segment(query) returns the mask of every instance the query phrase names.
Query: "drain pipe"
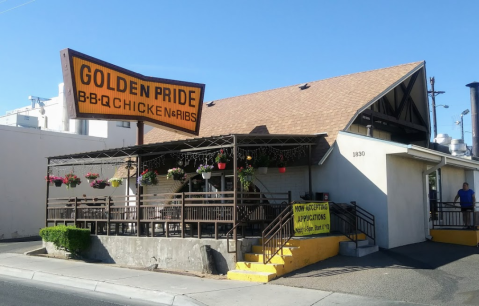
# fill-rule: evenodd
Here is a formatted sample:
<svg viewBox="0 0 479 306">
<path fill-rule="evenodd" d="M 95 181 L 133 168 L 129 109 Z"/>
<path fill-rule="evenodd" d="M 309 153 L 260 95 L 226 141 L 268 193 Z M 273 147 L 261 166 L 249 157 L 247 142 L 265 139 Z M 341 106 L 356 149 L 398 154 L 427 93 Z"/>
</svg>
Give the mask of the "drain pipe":
<svg viewBox="0 0 479 306">
<path fill-rule="evenodd" d="M 423 191 L 423 203 L 425 203 L 424 207 L 425 211 L 425 218 L 424 222 L 425 230 L 425 236 L 428 240 L 432 238 L 430 235 L 429 221 L 430 203 L 428 195 L 429 194 L 428 181 L 428 175 L 432 173 L 441 168 L 447 164 L 447 160 L 446 157 L 441 157 L 441 162 L 433 167 L 424 171 L 423 172 L 423 184 L 425 191 L 424 193 Z M 441 188 L 441 186 L 438 187 Z M 442 202 L 442 197 L 441 200 Z"/>
</svg>

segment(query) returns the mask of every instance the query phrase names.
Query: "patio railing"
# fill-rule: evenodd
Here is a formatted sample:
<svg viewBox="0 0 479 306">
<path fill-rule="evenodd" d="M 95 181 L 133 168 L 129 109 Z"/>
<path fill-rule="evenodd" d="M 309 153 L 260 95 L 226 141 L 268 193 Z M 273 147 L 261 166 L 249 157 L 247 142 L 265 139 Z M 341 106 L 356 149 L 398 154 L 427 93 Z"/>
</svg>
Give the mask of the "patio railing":
<svg viewBox="0 0 479 306">
<path fill-rule="evenodd" d="M 479 212 L 474 212 L 474 205 L 468 209 L 462 209 L 459 203 L 449 202 L 437 202 L 437 205 L 431 206 L 430 219 L 432 223 L 432 227 L 436 229 L 441 228 L 445 228 L 476 229 L 479 225 Z"/>
<path fill-rule="evenodd" d="M 154 236 L 159 234 L 156 229 L 161 228 L 161 234 L 170 237 L 172 229 L 179 236 L 184 237 L 188 229 L 191 237 L 196 232 L 197 237 L 201 239 L 201 230 L 204 224 L 213 225 L 215 238 L 218 238 L 218 226 L 226 226 L 232 228 L 237 222 L 263 224 L 267 223 L 275 219 L 280 213 L 289 199 L 288 193 L 272 193 L 234 192 L 197 192 L 179 193 L 145 194 L 138 198 L 134 195 L 126 196 L 112 196 L 61 198 L 49 198 L 47 202 L 47 224 L 72 224 L 91 229 L 93 234 L 111 234 L 112 226 L 114 226 L 114 233 L 118 234 L 122 226 L 121 233 L 125 233 L 125 228 L 139 235 Z"/>
</svg>

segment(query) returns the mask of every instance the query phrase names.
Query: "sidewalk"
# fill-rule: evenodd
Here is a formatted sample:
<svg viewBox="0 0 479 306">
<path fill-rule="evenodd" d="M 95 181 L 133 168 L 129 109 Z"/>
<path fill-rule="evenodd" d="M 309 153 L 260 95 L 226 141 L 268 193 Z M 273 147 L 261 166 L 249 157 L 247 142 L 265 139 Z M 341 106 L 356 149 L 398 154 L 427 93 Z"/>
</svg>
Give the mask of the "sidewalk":
<svg viewBox="0 0 479 306">
<path fill-rule="evenodd" d="M 222 280 L 217 280 L 194 277 L 121 268 L 100 264 L 93 264 L 81 262 L 8 253 L 2 253 L 0 257 L 0 275 L 4 275 L 50 283 L 62 286 L 79 288 L 98 292 L 114 294 L 133 299 L 143 300 L 170 305 L 206 305 L 210 306 L 237 305 L 259 306 L 274 305 L 316 306 L 329 305 L 420 305 L 408 303 L 384 300 L 347 294 L 336 293 L 311 289 L 306 289 L 284 286 Z"/>
</svg>

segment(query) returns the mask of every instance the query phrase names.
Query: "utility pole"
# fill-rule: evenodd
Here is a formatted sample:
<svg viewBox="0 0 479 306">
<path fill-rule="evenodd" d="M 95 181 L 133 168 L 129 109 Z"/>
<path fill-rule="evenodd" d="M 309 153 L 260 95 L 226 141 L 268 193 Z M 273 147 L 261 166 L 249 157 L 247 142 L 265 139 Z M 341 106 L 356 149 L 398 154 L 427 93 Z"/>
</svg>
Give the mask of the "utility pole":
<svg viewBox="0 0 479 306">
<path fill-rule="evenodd" d="M 445 91 L 435 91 L 434 86 L 435 82 L 435 78 L 433 77 L 430 78 L 431 90 L 427 93 L 431 96 L 432 100 L 432 104 L 433 120 L 433 125 L 434 139 L 434 143 L 435 141 L 436 136 L 437 138 L 437 128 L 436 113 L 436 109 L 435 98 L 437 95 L 445 93 Z"/>
</svg>

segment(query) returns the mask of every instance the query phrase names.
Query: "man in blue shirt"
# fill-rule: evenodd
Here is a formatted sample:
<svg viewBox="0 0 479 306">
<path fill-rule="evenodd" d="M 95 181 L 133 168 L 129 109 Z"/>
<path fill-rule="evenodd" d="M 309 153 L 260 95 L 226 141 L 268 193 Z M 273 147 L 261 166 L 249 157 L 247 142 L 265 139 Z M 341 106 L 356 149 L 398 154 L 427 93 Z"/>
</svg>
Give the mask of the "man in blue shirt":
<svg viewBox="0 0 479 306">
<path fill-rule="evenodd" d="M 475 192 L 471 189 L 469 189 L 469 186 L 467 182 L 463 182 L 463 188 L 459 190 L 454 200 L 454 203 L 456 203 L 457 199 L 460 198 L 461 211 L 463 212 L 463 218 L 466 228 L 470 228 L 471 227 L 471 223 L 470 221 L 473 214 L 475 202 L 476 202 L 475 196 Z"/>
</svg>

